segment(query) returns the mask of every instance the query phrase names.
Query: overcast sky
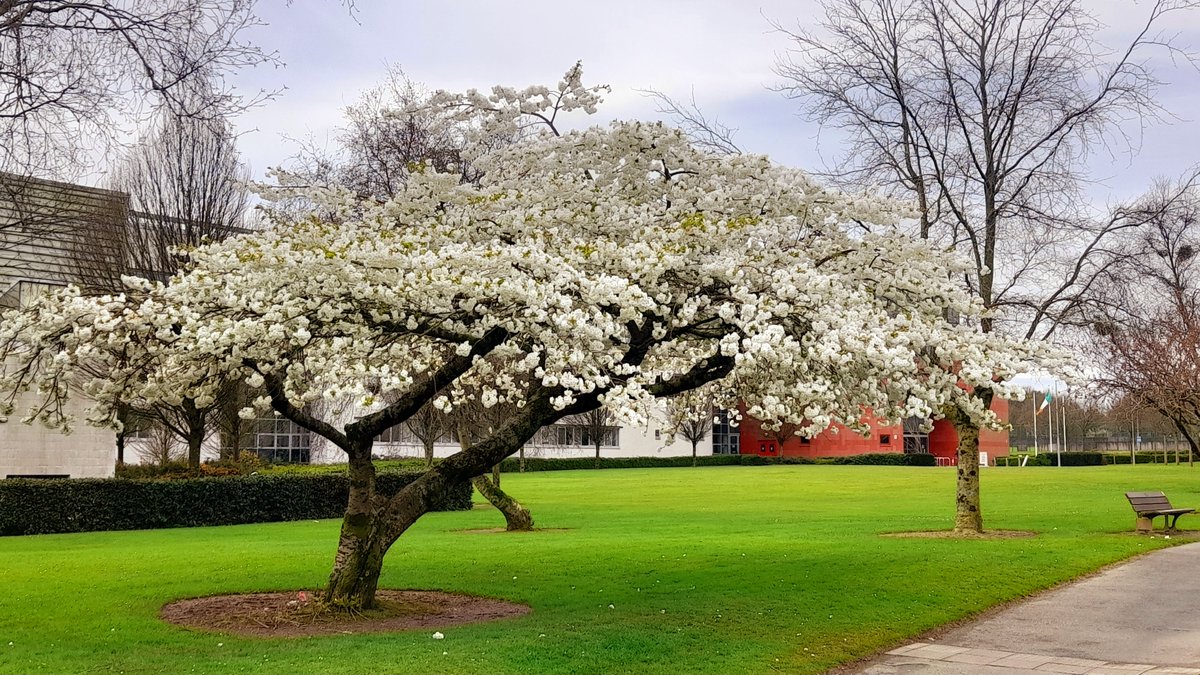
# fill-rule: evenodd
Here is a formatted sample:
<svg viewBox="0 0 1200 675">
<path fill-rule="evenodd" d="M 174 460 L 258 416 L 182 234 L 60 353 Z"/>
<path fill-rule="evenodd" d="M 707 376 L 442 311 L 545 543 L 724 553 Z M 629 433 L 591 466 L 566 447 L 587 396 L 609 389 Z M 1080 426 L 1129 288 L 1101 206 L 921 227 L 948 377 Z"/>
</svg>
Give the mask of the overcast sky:
<svg viewBox="0 0 1200 675">
<path fill-rule="evenodd" d="M 267 24 L 247 36 L 265 48 L 276 51 L 287 66 L 243 72 L 235 82 L 245 91 L 286 88 L 278 97 L 238 118 L 243 154 L 257 176 L 288 159 L 297 148 L 285 138 L 312 135 L 320 144 L 336 132 L 344 108 L 365 90 L 383 81 L 389 64 L 398 66 L 427 87 L 460 90 L 470 87 L 553 85 L 577 59 L 584 62 L 585 84 L 609 84 L 614 91 L 588 123 L 617 118 L 655 119 L 654 104 L 636 91 L 652 87 L 682 99 L 693 94 L 705 112 L 740 130 L 736 140 L 748 151 L 770 154 L 776 161 L 808 169 L 821 169 L 823 159 L 838 154 L 837 139 L 798 117 L 796 104 L 770 88 L 780 81 L 772 67 L 789 46 L 786 36 L 772 30 L 771 19 L 787 26 L 816 26 L 820 6 L 814 0 L 754 2 L 734 0 L 547 1 L 527 0 L 517 3 L 476 0 L 357 0 L 354 13 L 333 0 L 274 1 L 261 3 L 260 14 Z M 1099 200 L 1124 198 L 1141 192 L 1155 175 L 1176 176 L 1200 160 L 1200 74 L 1189 65 L 1172 65 L 1165 54 L 1148 54 L 1158 76 L 1167 82 L 1159 98 L 1179 119 L 1147 129 L 1137 156 L 1102 154 L 1091 161 L 1100 184 L 1092 191 Z M 1114 47 L 1145 19 L 1147 3 L 1128 0 L 1085 0 L 1110 28 L 1104 36 Z M 1170 22 L 1182 42 L 1200 48 L 1200 12 Z"/>
</svg>

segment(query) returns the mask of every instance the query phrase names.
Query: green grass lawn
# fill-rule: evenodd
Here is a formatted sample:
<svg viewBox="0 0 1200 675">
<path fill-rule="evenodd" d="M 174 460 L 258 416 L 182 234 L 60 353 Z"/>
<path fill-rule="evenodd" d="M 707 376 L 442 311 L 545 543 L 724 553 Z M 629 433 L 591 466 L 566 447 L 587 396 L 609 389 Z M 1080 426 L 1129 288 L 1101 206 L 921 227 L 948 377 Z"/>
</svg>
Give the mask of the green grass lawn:
<svg viewBox="0 0 1200 675">
<path fill-rule="evenodd" d="M 1007 600 L 1017 598 L 1123 558 L 1180 541 L 1131 536 L 1133 517 L 1122 492 L 1162 488 L 1178 504 L 1200 507 L 1200 467 L 1140 466 L 1122 467 L 987 469 L 983 477 L 985 523 L 991 528 L 1036 530 L 1038 538 L 977 541 L 881 538 L 880 532 L 947 528 L 952 524 L 953 474 L 949 469 L 857 466 L 780 466 L 551 472 L 504 476 L 504 486 L 533 510 L 540 527 L 567 529 L 523 534 L 470 534 L 455 530 L 502 525 L 500 514 L 487 510 L 426 515 L 392 550 L 385 565 L 383 587 L 458 590 L 528 603 L 534 611 L 520 619 L 444 629 L 445 640 L 432 640 L 430 632 L 289 639 L 248 639 L 176 628 L 157 619 L 158 608 L 173 599 L 224 593 L 321 587 L 336 545 L 337 521 L 326 521 L 170 530 L 0 538 L 0 672 L 525 673 L 819 672 Z M 1181 523 L 1198 528 L 1200 515 Z"/>
</svg>

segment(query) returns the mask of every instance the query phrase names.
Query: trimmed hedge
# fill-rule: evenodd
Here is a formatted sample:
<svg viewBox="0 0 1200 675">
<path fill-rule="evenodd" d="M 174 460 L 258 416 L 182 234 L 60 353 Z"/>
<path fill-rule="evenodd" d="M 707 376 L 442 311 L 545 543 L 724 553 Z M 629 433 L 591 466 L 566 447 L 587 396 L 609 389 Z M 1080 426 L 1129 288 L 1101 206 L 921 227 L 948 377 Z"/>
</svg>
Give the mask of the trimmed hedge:
<svg viewBox="0 0 1200 675">
<path fill-rule="evenodd" d="M 936 466 L 936 456 L 928 453 L 915 453 L 911 454 L 893 453 L 870 453 L 829 458 L 821 458 L 831 460 L 829 464 L 850 465 L 883 465 L 906 466 Z"/>
<path fill-rule="evenodd" d="M 930 454 L 870 453 L 850 456 L 812 458 L 800 457 L 769 457 L 757 455 L 707 455 L 696 457 L 697 466 L 727 466 L 734 465 L 755 466 L 781 464 L 786 465 L 806 465 L 823 464 L 856 465 L 936 466 L 936 458 Z M 692 467 L 693 459 L 690 455 L 670 457 L 654 457 L 600 458 L 600 469 L 682 467 Z M 525 472 L 596 469 L 595 458 L 525 458 Z M 504 460 L 501 465 L 501 472 L 517 472 L 521 471 L 519 458 L 511 457 Z"/>
<path fill-rule="evenodd" d="M 1164 453 L 1161 451 L 1140 451 L 1136 453 L 1136 464 L 1164 463 Z M 1131 457 L 1129 452 L 1106 452 L 1099 454 L 1104 454 L 1107 464 L 1131 464 Z M 1179 453 L 1179 459 L 1180 463 L 1186 463 L 1188 460 L 1188 451 L 1182 449 Z M 1175 451 L 1167 451 L 1166 463 L 1175 463 Z"/>
<path fill-rule="evenodd" d="M 346 475 L 303 475 L 248 476 L 178 480 L 79 479 L 64 480 L 14 479 L 0 481 L 0 535 L 16 535 L 223 525 L 341 517 L 345 511 L 350 485 Z M 451 488 L 435 510 L 470 510 L 472 489 L 468 482 Z M 418 473 L 379 473 L 376 486 L 379 494 L 393 495 L 422 474 Z"/>
</svg>

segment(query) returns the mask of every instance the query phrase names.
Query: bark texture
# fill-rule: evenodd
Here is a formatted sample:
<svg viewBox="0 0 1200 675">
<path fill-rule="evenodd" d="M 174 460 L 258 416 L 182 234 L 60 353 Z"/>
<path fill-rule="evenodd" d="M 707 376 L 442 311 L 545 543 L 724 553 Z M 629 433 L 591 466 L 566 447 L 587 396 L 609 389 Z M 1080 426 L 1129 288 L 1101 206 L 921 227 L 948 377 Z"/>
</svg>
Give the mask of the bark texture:
<svg viewBox="0 0 1200 675">
<path fill-rule="evenodd" d="M 333 569 L 324 596 L 324 601 L 333 607 L 351 610 L 369 609 L 374 606 L 374 599 L 386 547 L 382 546 L 375 501 L 375 471 L 368 448 L 365 454 L 360 451 L 351 454 L 349 461 L 350 492 L 346 511 L 344 515 Z"/>
<path fill-rule="evenodd" d="M 491 504 L 505 516 L 507 531 L 528 531 L 533 529 L 533 520 L 530 512 L 486 476 L 481 475 L 473 479 L 472 483 L 476 490 Z"/>
<path fill-rule="evenodd" d="M 946 417 L 952 424 L 958 437 L 957 459 L 956 508 L 954 531 L 960 533 L 983 533 L 983 520 L 980 496 L 980 481 L 979 446 L 980 428 L 956 405 L 949 405 L 946 410 Z M 991 392 L 978 392 L 977 395 L 990 407 L 992 396 Z"/>
</svg>

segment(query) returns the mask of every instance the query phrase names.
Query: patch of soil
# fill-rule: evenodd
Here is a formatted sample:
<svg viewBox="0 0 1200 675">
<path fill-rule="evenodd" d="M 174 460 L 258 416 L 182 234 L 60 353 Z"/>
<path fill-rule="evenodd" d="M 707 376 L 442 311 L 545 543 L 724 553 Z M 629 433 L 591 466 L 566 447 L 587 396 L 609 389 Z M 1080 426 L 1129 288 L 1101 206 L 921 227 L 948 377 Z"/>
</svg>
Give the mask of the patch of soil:
<svg viewBox="0 0 1200 675">
<path fill-rule="evenodd" d="M 458 533 L 477 534 L 513 533 L 514 534 L 546 532 L 557 532 L 569 530 L 571 528 L 538 528 L 536 527 L 531 530 L 524 530 L 510 531 L 503 527 L 496 527 L 494 528 L 478 528 L 453 530 Z"/>
<path fill-rule="evenodd" d="M 999 539 L 1011 539 L 1035 537 L 1039 533 L 1031 531 L 1009 530 L 986 530 L 982 533 L 958 533 L 952 530 L 938 530 L 936 531 L 918 531 L 883 533 L 879 536 L 894 538 L 925 538 L 948 539 L 978 539 L 982 540 Z"/>
<path fill-rule="evenodd" d="M 313 600 L 318 594 L 311 592 L 283 592 L 225 595 L 181 600 L 165 605 L 160 612 L 160 618 L 176 625 L 252 637 L 286 637 L 391 632 L 445 627 L 521 616 L 531 611 L 528 606 L 497 599 L 436 591 L 382 590 L 377 593 L 377 609 L 353 613 L 329 610 Z"/>
</svg>

